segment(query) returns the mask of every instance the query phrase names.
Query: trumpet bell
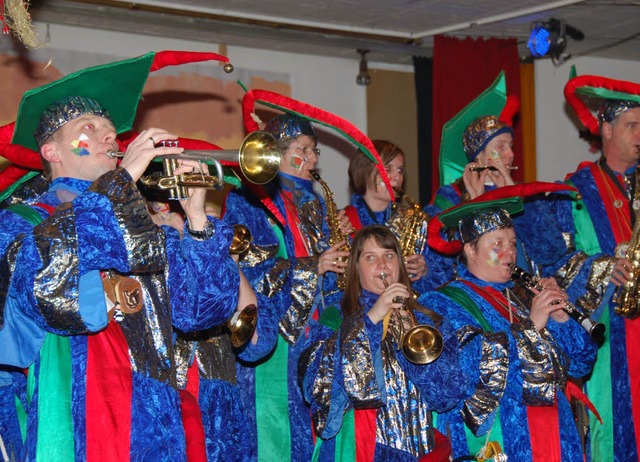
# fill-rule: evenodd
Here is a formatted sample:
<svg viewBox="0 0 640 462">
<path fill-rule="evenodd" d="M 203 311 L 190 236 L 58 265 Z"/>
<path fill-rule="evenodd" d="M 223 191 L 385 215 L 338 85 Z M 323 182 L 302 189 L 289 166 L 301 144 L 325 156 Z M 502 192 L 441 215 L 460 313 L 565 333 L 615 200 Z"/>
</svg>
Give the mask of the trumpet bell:
<svg viewBox="0 0 640 462">
<path fill-rule="evenodd" d="M 416 364 L 428 364 L 436 360 L 442 352 L 443 346 L 443 341 L 442 336 L 438 330 L 433 327 L 426 325 L 416 325 L 405 333 L 402 343 L 402 350 L 405 357 L 410 361 Z"/>
<path fill-rule="evenodd" d="M 254 305 L 249 305 L 241 311 L 237 311 L 231 319 L 226 324 L 231 334 L 231 342 L 234 348 L 240 348 L 249 342 L 255 331 L 257 324 L 257 307 Z"/>
<path fill-rule="evenodd" d="M 247 180 L 255 184 L 264 184 L 272 180 L 277 174 L 280 168 L 281 156 L 276 140 L 270 133 L 263 131 L 254 131 L 248 135 L 243 141 L 240 150 L 239 162 L 241 171 Z"/>
</svg>

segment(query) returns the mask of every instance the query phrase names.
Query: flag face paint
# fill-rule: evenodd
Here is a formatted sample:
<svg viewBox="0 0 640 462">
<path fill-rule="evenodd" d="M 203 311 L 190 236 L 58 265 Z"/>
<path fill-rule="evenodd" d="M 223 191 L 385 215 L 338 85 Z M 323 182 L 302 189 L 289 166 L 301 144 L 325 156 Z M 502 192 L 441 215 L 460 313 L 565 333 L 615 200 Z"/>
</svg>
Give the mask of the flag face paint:
<svg viewBox="0 0 640 462">
<path fill-rule="evenodd" d="M 488 158 L 491 160 L 496 160 L 500 158 L 500 153 L 497 151 L 495 150 L 490 152 Z"/>
<path fill-rule="evenodd" d="M 79 139 L 71 142 L 72 149 L 71 150 L 72 153 L 79 156 L 86 156 L 90 155 L 90 151 L 88 149 L 88 143 L 89 137 L 83 133 L 79 135 Z"/>
<path fill-rule="evenodd" d="M 299 170 L 303 169 L 303 165 L 307 162 L 306 158 L 301 157 L 296 155 L 291 155 L 290 160 L 290 166 Z"/>
</svg>

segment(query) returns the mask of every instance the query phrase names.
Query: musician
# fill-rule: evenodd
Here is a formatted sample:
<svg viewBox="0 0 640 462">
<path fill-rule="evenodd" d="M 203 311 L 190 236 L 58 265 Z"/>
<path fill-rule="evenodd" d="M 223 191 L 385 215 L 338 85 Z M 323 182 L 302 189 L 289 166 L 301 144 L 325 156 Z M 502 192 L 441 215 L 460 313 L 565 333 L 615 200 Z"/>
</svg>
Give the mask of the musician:
<svg viewBox="0 0 640 462">
<path fill-rule="evenodd" d="M 248 227 L 253 237 L 252 246 L 239 265 L 257 292 L 269 296 L 275 309 L 271 315 L 259 317 L 271 326 L 269 337 L 275 350 L 266 361 L 255 363 L 249 362 L 237 373 L 243 399 L 258 437 L 258 454 L 247 455 L 247 460 L 278 460 L 309 461 L 314 447 L 309 412 L 297 385 L 298 361 L 308 324 L 312 317 L 315 297 L 322 291 L 335 291 L 336 285 L 335 273 L 344 271 L 345 264 L 339 260 L 349 254 L 338 250 L 343 242 L 329 248 L 327 241 L 330 232 L 325 218 L 326 210 L 323 198 L 314 191 L 309 171 L 316 167 L 320 154 L 314 128 L 308 120 L 285 112 L 266 123 L 265 130 L 274 135 L 282 154 L 280 170 L 277 180 L 263 188 L 246 186 L 227 195 L 224 219 L 229 224 L 239 223 Z"/>
<path fill-rule="evenodd" d="M 195 444 L 189 448 L 189 433 L 187 437 L 189 461 L 197 454 L 202 458 L 211 461 L 243 462 L 249 454 L 256 452 L 257 436 L 252 431 L 240 394 L 236 378 L 236 358 L 257 361 L 268 353 L 270 347 L 263 347 L 265 335 L 260 335 L 263 329 L 260 317 L 268 315 L 271 309 L 268 298 L 255 292 L 240 270 L 240 283 L 236 313 L 253 308 L 260 312 L 254 332 L 242 337 L 237 334 L 233 339 L 230 328 L 218 326 L 202 331 L 190 333 L 179 333 L 176 345 L 177 378 L 183 404 L 188 400 L 193 401 L 192 405 L 201 415 L 204 447 Z M 173 227 L 181 234 L 184 229 L 184 218 L 175 201 L 166 202 L 158 193 L 147 203 L 153 220 L 159 226 L 167 225 Z M 236 264 L 240 257 L 240 252 L 232 246 L 229 250 Z M 217 211 L 207 206 L 209 216 L 218 217 Z M 248 325 L 248 319 L 243 324 Z"/>
<path fill-rule="evenodd" d="M 590 372 L 597 348 L 585 330 L 562 310 L 568 298 L 552 278 L 540 279 L 542 287 L 532 298 L 516 291 L 511 280 L 510 266 L 516 262 L 516 234 L 509 213 L 522 212 L 523 205 L 518 198 L 490 202 L 468 203 L 451 209 L 438 217 L 446 226 L 457 227 L 462 247 L 458 277 L 445 286 L 419 297 L 420 304 L 431 308 L 450 321 L 458 336 L 461 366 L 470 379 L 470 386 L 464 390 L 464 397 L 454 409 L 438 416 L 438 429 L 451 436 L 454 458 L 477 453 L 487 456 L 481 449 L 488 442 L 497 442 L 510 461 L 582 461 L 584 457 L 570 406 L 564 393 L 567 376 L 581 377 Z"/>
<path fill-rule="evenodd" d="M 616 304 L 611 301 L 617 286 L 624 284 L 630 276 L 631 262 L 625 256 L 624 247 L 632 237 L 632 231 L 640 205 L 640 186 L 638 180 L 638 151 L 640 144 L 640 105 L 637 101 L 638 85 L 595 76 L 579 76 L 566 84 L 565 95 L 583 123 L 595 134 L 601 134 L 602 152 L 598 161 L 581 163 L 576 172 L 567 176 L 567 182 L 578 189 L 583 199 L 575 204 L 568 217 L 575 229 L 575 244 L 590 255 L 603 255 L 609 259 L 608 267 L 594 267 L 587 280 L 588 285 L 611 282 L 603 303 L 592 307 L 607 327 L 607 342 L 599 351 L 593 374 L 586 385 L 589 396 L 602 416 L 602 425 L 593 418 L 590 423 L 591 449 L 591 460 L 637 460 L 640 453 L 640 370 L 634 341 L 640 334 L 640 321 L 625 318 L 616 314 Z M 575 93 L 582 85 L 597 89 L 604 88 L 611 92 L 609 97 L 599 97 L 600 105 L 596 118 L 587 110 L 582 110 Z M 622 84 L 627 86 L 621 91 L 615 91 Z"/>
<path fill-rule="evenodd" d="M 416 253 L 406 257 L 404 262 L 415 290 L 423 292 L 446 282 L 451 276 L 451 262 L 443 261 L 443 257 L 431 253 L 426 243 L 426 231 L 427 217 L 420 219 L 416 227 L 412 227 L 415 211 L 402 202 L 402 197 L 396 197 L 397 203 L 392 202 L 390 194 L 371 160 L 363 155 L 355 155 L 350 160 L 348 172 L 350 186 L 352 193 L 350 205 L 345 208 L 345 213 L 356 230 L 369 225 L 378 224 L 388 226 L 399 239 L 405 233 L 415 233 L 415 245 L 421 247 Z M 379 154 L 389 178 L 391 185 L 397 194 L 402 194 L 405 169 L 404 152 L 396 145 L 386 140 L 371 140 Z"/>
<path fill-rule="evenodd" d="M 174 356 L 174 330 L 188 331 L 204 329 L 226 321 L 238 302 L 239 272 L 227 252 L 233 232 L 222 222 L 204 215 L 204 190 L 194 190 L 182 204 L 187 220 L 183 239 L 174 228 L 155 226 L 135 183 L 155 156 L 181 153 L 183 148 L 154 146 L 160 142 L 178 137 L 160 128 L 145 129 L 130 143 L 119 167 L 107 153 L 117 149 L 116 131 L 126 129 L 135 108 L 154 55 L 147 55 L 126 61 L 104 67 L 86 69 L 27 93 L 22 101 L 14 137 L 30 148 L 38 146 L 51 186 L 34 207 L 0 211 L 0 249 L 3 265 L 1 288 L 3 321 L 0 331 L 0 363 L 28 369 L 30 403 L 27 410 L 25 456 L 29 460 L 186 460 L 185 430 L 182 426 Z M 196 162 L 182 161 L 179 172 L 194 169 Z M 114 83 L 113 75 L 126 74 L 127 84 Z M 31 120 L 23 114 L 40 110 L 39 120 Z M 123 95 L 114 105 L 113 94 Z"/>
<path fill-rule="evenodd" d="M 438 450 L 429 461 L 448 460 L 446 438 L 434 431 L 429 422 L 432 410 L 445 411 L 455 405 L 468 385 L 458 363 L 456 338 L 447 321 L 423 306 L 419 306 L 413 301 L 408 287 L 410 283 L 398 241 L 387 226 L 373 225 L 364 227 L 355 234 L 348 266 L 348 279 L 340 311 L 336 306 L 325 310 L 318 323 L 312 327 L 307 343 L 308 348 L 301 357 L 300 370 L 305 372 L 301 381 L 306 399 L 310 402 L 318 441 L 313 460 L 371 461 L 375 460 L 414 461 L 431 452 Z M 410 326 L 405 320 L 411 310 L 415 315 L 417 323 L 437 327 L 443 338 L 443 349 L 438 358 L 427 364 L 413 364 L 401 353 L 399 322 L 408 330 Z"/>
</svg>

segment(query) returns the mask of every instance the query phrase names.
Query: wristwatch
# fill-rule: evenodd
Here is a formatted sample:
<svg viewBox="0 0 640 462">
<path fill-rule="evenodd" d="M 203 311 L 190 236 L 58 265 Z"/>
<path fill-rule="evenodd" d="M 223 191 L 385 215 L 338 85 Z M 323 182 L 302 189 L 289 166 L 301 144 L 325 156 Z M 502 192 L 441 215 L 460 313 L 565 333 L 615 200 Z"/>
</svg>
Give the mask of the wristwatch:
<svg viewBox="0 0 640 462">
<path fill-rule="evenodd" d="M 210 238 L 214 235 L 215 230 L 211 222 L 207 221 L 204 226 L 203 230 L 199 231 L 195 231 L 190 228 L 187 222 L 186 228 L 187 232 L 193 237 L 200 240 L 206 240 Z"/>
</svg>

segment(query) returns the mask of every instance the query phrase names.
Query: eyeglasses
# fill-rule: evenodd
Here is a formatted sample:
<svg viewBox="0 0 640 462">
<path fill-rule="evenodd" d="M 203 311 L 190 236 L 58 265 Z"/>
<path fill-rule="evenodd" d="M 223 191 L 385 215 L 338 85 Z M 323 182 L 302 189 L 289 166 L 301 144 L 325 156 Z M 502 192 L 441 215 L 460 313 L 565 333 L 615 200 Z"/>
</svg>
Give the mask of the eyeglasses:
<svg viewBox="0 0 640 462">
<path fill-rule="evenodd" d="M 290 146 L 289 150 L 290 149 L 294 149 L 300 151 L 305 155 L 309 155 L 312 153 L 319 157 L 322 151 L 318 148 L 314 148 L 307 146 L 304 147 L 300 146 Z"/>
</svg>

